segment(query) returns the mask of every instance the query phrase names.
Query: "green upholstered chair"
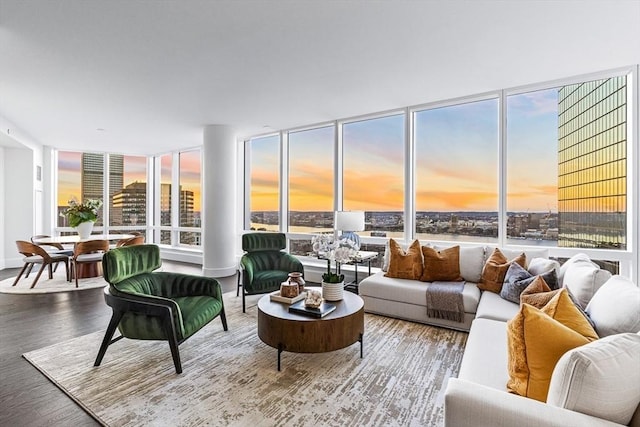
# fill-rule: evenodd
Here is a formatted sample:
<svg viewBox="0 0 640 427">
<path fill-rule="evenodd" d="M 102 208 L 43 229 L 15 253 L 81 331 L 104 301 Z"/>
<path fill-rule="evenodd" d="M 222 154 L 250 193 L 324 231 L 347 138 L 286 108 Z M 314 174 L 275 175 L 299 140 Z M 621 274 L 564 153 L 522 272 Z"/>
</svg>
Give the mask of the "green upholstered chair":
<svg viewBox="0 0 640 427">
<path fill-rule="evenodd" d="M 111 285 L 104 290 L 106 303 L 112 307 L 113 314 L 94 365 L 99 366 L 109 345 L 124 337 L 133 339 L 156 340 L 168 340 L 177 374 L 182 372 L 178 346 L 216 317 L 220 317 L 224 331 L 228 330 L 224 308 L 221 287 L 218 281 L 212 278 L 168 272 L 153 272 L 162 265 L 158 246 L 148 244 L 122 247 L 110 250 L 104 254 L 102 261 L 105 280 Z M 122 335 L 112 339 L 117 327 Z"/>
<path fill-rule="evenodd" d="M 242 294 L 243 312 L 245 312 L 245 295 L 252 295 L 270 292 L 280 289 L 281 283 L 287 280 L 289 272 L 299 272 L 304 274 L 303 264 L 295 257 L 281 250 L 286 248 L 286 237 L 283 233 L 263 232 L 247 233 L 242 236 L 242 249 L 246 252 L 240 259 L 240 274 L 238 278 L 237 297 L 242 286 Z"/>
</svg>

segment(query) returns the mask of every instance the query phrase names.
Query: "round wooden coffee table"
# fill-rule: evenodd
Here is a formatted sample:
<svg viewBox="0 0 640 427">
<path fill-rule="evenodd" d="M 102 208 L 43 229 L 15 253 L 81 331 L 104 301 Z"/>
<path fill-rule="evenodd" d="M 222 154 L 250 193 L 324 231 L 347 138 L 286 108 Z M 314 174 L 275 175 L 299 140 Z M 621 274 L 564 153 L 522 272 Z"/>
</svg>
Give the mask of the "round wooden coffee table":
<svg viewBox="0 0 640 427">
<path fill-rule="evenodd" d="M 360 357 L 363 358 L 364 310 L 364 302 L 359 296 L 345 291 L 343 300 L 329 303 L 336 305 L 336 309 L 324 317 L 318 318 L 288 312 L 289 305 L 277 302 L 272 302 L 269 295 L 262 297 L 258 303 L 258 336 L 266 344 L 278 350 L 278 371 L 280 371 L 281 352 L 285 351 L 301 353 L 316 353 L 333 351 L 347 347 L 360 341 Z"/>
</svg>

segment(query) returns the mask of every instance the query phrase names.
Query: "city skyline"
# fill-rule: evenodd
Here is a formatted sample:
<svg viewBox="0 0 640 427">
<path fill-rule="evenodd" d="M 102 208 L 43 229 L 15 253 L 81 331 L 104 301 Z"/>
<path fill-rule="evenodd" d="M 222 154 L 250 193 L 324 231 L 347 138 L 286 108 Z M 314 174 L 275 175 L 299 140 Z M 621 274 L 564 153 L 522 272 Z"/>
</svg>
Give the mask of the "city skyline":
<svg viewBox="0 0 640 427">
<path fill-rule="evenodd" d="M 81 184 L 82 180 L 82 152 L 58 151 L 58 181 L 57 200 L 58 206 L 67 206 L 69 201 L 74 197 L 80 200 L 82 196 Z M 199 149 L 180 153 L 180 185 L 182 189 L 192 191 L 194 195 L 193 200 L 194 211 L 201 211 L 200 156 Z M 134 182 L 147 182 L 147 157 L 125 155 L 123 165 L 123 187 Z M 167 167 L 167 162 L 160 161 L 162 173 L 168 173 L 171 177 L 171 155 L 168 155 L 169 161 Z M 120 187 L 115 191 L 121 191 Z M 102 153 L 97 155 L 102 157 Z M 168 183 L 172 183 L 170 178 Z"/>
</svg>

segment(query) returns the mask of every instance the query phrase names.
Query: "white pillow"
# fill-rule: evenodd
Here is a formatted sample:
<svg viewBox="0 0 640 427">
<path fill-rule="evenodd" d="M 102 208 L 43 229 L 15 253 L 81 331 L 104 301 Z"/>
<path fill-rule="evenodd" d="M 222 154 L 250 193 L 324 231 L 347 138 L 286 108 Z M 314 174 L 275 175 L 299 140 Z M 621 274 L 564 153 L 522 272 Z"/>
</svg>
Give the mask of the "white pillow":
<svg viewBox="0 0 640 427">
<path fill-rule="evenodd" d="M 459 259 L 460 269 L 460 273 L 465 281 L 477 283 L 481 280 L 482 271 L 485 263 L 484 256 L 484 246 L 476 246 L 462 247 L 461 245 Z M 435 245 L 434 249 L 439 251 L 457 245 L 443 246 Z"/>
<path fill-rule="evenodd" d="M 549 405 L 576 411 L 624 425 L 628 425 L 636 409 L 640 403 L 640 335 L 629 333 L 606 337 L 568 351 L 558 361 L 552 374 L 547 400 Z"/>
<path fill-rule="evenodd" d="M 569 267 L 573 264 L 577 262 L 587 262 L 592 263 L 588 255 L 582 253 L 578 253 L 570 258 L 561 265 L 560 270 L 558 276 L 559 284 L 562 288 L 563 283 L 563 279 L 566 272 Z"/>
<path fill-rule="evenodd" d="M 525 253 L 526 261 L 525 268 L 528 268 L 528 264 L 531 259 L 536 258 L 549 258 L 549 249 L 511 249 L 499 248 L 500 250 L 508 260 L 512 260 L 523 253 Z M 496 247 L 494 246 L 487 246 L 485 249 L 485 259 L 484 257 L 485 264 L 493 252 Z"/>
<path fill-rule="evenodd" d="M 600 337 L 627 332 L 636 332 L 640 331 L 640 289 L 630 280 L 622 276 L 616 275 L 608 280 L 593 296 L 585 310 L 595 325 L 596 331 Z M 640 371 L 640 361 L 638 361 L 638 368 Z"/>
<path fill-rule="evenodd" d="M 572 293 L 583 309 L 587 306 L 589 302 L 598 289 L 608 280 L 612 277 L 609 271 L 600 269 L 597 265 L 591 262 L 579 261 L 571 264 L 564 274 L 563 287 L 567 288 Z"/>
<path fill-rule="evenodd" d="M 543 274 L 555 269 L 557 277 L 559 275 L 560 265 L 558 261 L 544 258 L 537 257 L 530 260 L 528 266 L 528 271 L 531 275 L 535 276 Z"/>
</svg>

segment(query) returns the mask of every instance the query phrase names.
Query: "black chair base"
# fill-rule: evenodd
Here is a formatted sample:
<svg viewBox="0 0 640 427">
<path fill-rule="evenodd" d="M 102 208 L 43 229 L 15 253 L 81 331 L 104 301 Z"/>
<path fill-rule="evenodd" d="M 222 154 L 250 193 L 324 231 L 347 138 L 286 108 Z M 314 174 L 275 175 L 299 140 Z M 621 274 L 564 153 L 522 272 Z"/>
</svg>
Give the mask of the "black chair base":
<svg viewBox="0 0 640 427">
<path fill-rule="evenodd" d="M 96 367 L 100 365 L 104 357 L 109 346 L 123 338 L 123 336 L 112 338 L 122 318 L 126 312 L 136 312 L 151 316 L 156 316 L 161 318 L 170 348 L 176 372 L 176 374 L 182 374 L 182 368 L 178 346 L 184 342 L 186 338 L 178 340 L 173 320 L 172 310 L 169 306 L 140 301 L 119 296 L 115 297 L 110 293 L 109 288 L 105 288 L 104 293 L 106 303 L 113 308 L 113 313 L 94 364 Z M 219 315 L 223 326 L 224 331 L 228 331 L 228 327 L 224 307 Z"/>
</svg>

